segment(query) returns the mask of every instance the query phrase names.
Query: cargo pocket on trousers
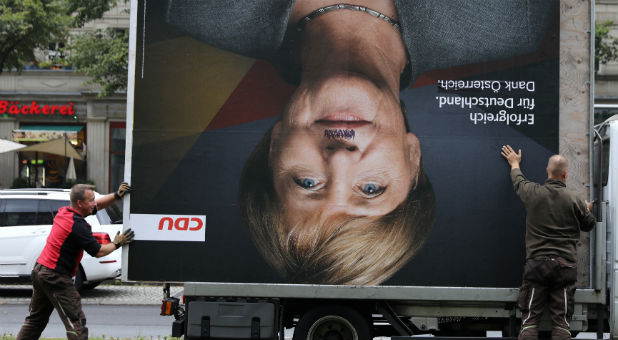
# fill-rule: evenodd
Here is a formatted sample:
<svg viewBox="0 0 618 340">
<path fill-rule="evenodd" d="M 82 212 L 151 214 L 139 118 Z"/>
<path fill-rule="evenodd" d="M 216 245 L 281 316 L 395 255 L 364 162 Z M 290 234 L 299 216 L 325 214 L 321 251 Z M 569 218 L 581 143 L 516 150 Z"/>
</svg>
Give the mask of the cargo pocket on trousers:
<svg viewBox="0 0 618 340">
<path fill-rule="evenodd" d="M 562 258 L 557 258 L 560 268 L 560 272 L 558 280 L 559 281 L 566 285 L 570 285 L 574 284 L 577 280 L 577 270 L 576 263 L 566 260 Z"/>
<path fill-rule="evenodd" d="M 545 280 L 546 262 L 545 260 L 532 259 L 528 259 L 524 266 L 523 276 L 523 280 L 526 281 L 541 282 Z"/>
</svg>

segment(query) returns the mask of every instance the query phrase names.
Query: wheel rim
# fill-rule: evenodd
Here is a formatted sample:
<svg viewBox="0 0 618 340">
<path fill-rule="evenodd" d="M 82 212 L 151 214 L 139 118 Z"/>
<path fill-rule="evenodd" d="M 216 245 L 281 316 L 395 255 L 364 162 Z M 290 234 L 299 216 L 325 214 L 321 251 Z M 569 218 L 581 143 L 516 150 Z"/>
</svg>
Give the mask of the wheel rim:
<svg viewBox="0 0 618 340">
<path fill-rule="evenodd" d="M 358 334 L 354 326 L 346 319 L 340 316 L 334 315 L 327 315 L 315 321 L 310 328 L 307 335 L 307 340 L 358 340 Z"/>
</svg>

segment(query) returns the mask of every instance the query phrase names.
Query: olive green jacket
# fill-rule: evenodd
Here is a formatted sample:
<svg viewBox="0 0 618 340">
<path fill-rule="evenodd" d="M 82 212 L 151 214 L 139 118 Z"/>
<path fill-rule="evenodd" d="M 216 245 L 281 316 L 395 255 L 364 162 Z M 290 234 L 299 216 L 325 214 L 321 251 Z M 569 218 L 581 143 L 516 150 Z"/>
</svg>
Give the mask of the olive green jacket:
<svg viewBox="0 0 618 340">
<path fill-rule="evenodd" d="M 524 204 L 527 211 L 526 222 L 526 255 L 527 259 L 543 256 L 559 256 L 576 263 L 576 244 L 580 236 L 580 231 L 589 231 L 595 226 L 595 218 L 587 208 L 585 202 L 572 191 L 566 188 L 566 184 L 561 181 L 553 179 L 547 179 L 543 185 L 527 180 L 520 169 L 513 169 L 510 174 L 514 189 L 516 193 Z"/>
</svg>

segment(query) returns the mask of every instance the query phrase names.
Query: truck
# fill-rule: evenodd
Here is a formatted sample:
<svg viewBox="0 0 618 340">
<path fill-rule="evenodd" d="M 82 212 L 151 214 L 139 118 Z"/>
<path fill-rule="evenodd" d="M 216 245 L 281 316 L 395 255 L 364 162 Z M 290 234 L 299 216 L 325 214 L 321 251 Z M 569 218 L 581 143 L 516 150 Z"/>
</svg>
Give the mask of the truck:
<svg viewBox="0 0 618 340">
<path fill-rule="evenodd" d="M 165 282 L 161 315 L 173 315 L 172 335 L 188 338 L 282 339 L 292 332 L 293 339 L 367 339 L 384 335 L 396 339 L 418 335 L 479 337 L 496 330 L 505 337 L 517 336 L 520 322 L 517 300 L 525 256 L 525 209 L 512 190 L 508 166 L 500 154 L 502 144 L 523 150 L 522 172 L 531 180 L 543 183 L 548 156 L 559 153 L 570 159 L 568 187 L 593 203 L 597 226 L 578 241 L 578 277 L 571 331 L 607 333 L 617 338 L 616 245 L 618 123 L 611 119 L 594 122 L 594 1 L 499 1 L 489 7 L 482 1 L 417 3 L 412 9 L 395 0 L 392 7 L 366 8 L 363 3 L 333 4 L 298 16 L 294 2 L 194 2 L 174 0 L 132 0 L 125 177 L 135 190 L 124 202 L 124 225 L 135 230 L 135 240 L 123 253 L 123 280 Z M 344 20 L 369 20 L 394 48 L 382 51 L 381 73 L 400 72 L 381 84 L 352 61 L 366 59 L 383 40 L 353 57 L 342 58 L 337 41 L 321 55 L 308 48 L 312 29 L 340 17 Z M 336 72 L 324 72 L 333 60 L 348 63 Z M 170 283 L 183 285 L 183 297 L 170 295 Z M 311 68 L 313 62 L 326 68 Z M 546 319 L 541 329 L 550 329 Z"/>
</svg>

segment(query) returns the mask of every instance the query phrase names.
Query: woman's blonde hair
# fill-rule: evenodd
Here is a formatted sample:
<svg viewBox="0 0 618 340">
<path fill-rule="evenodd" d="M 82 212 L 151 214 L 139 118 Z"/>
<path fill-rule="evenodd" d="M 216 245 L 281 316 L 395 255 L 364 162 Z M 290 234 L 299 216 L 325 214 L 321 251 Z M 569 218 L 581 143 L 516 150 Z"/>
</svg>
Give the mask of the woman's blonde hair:
<svg viewBox="0 0 618 340">
<path fill-rule="evenodd" d="M 418 179 L 411 187 L 405 200 L 390 213 L 379 217 L 338 216 L 326 217 L 319 212 L 299 225 L 290 228 L 283 226 L 282 205 L 275 193 L 272 174 L 268 159 L 272 131 L 268 131 L 258 144 L 245 164 L 240 183 L 239 202 L 242 216 L 249 229 L 253 241 L 259 251 L 270 265 L 289 282 L 296 283 L 362 285 L 377 285 L 389 278 L 411 259 L 426 241 L 433 223 L 435 202 L 432 185 L 420 166 Z"/>
</svg>

